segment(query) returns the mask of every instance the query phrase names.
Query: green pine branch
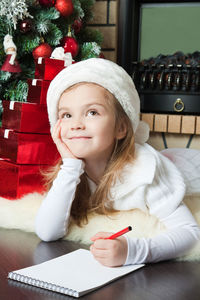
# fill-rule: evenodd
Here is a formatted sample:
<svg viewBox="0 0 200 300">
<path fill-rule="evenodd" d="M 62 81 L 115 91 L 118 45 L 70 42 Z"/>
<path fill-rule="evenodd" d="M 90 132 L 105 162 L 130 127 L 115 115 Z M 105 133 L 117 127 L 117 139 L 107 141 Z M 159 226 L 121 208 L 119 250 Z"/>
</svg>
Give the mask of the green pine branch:
<svg viewBox="0 0 200 300">
<path fill-rule="evenodd" d="M 81 6 L 85 13 L 84 21 L 87 23 L 88 22 L 93 18 L 92 8 L 93 8 L 95 1 L 93 0 L 80 0 L 80 2 Z"/>
<path fill-rule="evenodd" d="M 4 93 L 5 98 L 3 99 L 7 99 L 12 101 L 16 101 L 25 102 L 27 97 L 28 89 L 28 83 L 25 81 L 20 80 L 16 79 L 11 82 L 10 81 L 9 87 L 6 87 Z"/>
<path fill-rule="evenodd" d="M 32 33 L 29 34 L 20 36 L 16 36 L 15 41 L 17 45 L 17 48 L 18 58 L 25 56 L 23 55 L 29 53 L 32 57 L 32 52 L 36 46 L 37 47 L 40 43 L 41 41 L 40 36 L 37 36 Z"/>
<path fill-rule="evenodd" d="M 83 60 L 91 58 L 94 58 L 99 56 L 101 51 L 101 47 L 95 42 L 87 42 L 83 44 L 81 48 L 81 56 Z"/>
<path fill-rule="evenodd" d="M 51 7 L 47 9 L 43 9 L 39 8 L 37 13 L 36 20 L 55 20 L 59 18 L 60 17 L 60 13 L 53 7 Z"/>
<path fill-rule="evenodd" d="M 49 27 L 49 31 L 47 35 L 45 37 L 44 35 L 45 41 L 45 42 L 49 43 L 52 46 L 56 46 L 60 44 L 60 40 L 63 38 L 63 34 L 61 30 L 58 28 L 56 24 L 51 23 Z"/>
<path fill-rule="evenodd" d="M 77 37 L 79 38 L 77 39 L 81 41 L 81 43 L 88 42 L 95 42 L 99 45 L 101 45 L 103 41 L 103 37 L 101 33 L 102 32 L 100 32 L 96 29 L 95 29 L 89 27 L 85 27 L 87 28 L 83 28 L 85 29 L 81 31 Z"/>
<path fill-rule="evenodd" d="M 11 73 L 9 72 L 0 71 L 0 82 L 4 82 L 8 81 L 11 77 Z"/>
</svg>

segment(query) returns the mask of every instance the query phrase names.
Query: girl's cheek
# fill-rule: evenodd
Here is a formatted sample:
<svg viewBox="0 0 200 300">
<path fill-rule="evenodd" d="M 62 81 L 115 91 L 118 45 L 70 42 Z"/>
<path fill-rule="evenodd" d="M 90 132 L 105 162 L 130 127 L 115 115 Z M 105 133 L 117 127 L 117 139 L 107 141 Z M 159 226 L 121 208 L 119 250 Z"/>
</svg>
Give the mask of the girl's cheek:
<svg viewBox="0 0 200 300">
<path fill-rule="evenodd" d="M 66 136 L 66 134 L 68 130 L 68 125 L 66 121 L 67 120 L 62 120 L 60 125 L 61 129 L 61 137 L 64 136 L 62 137 Z"/>
</svg>

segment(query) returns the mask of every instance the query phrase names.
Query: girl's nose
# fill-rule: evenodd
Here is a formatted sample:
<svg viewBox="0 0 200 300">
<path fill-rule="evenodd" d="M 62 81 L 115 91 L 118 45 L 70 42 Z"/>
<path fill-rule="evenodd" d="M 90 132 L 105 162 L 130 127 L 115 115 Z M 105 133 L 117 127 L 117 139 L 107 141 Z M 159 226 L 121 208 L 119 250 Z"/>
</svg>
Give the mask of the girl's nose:
<svg viewBox="0 0 200 300">
<path fill-rule="evenodd" d="M 71 130 L 81 130 L 85 129 L 85 126 L 83 122 L 79 119 L 79 120 L 74 121 L 76 120 L 73 121 L 75 122 L 72 122 L 71 126 Z"/>
</svg>

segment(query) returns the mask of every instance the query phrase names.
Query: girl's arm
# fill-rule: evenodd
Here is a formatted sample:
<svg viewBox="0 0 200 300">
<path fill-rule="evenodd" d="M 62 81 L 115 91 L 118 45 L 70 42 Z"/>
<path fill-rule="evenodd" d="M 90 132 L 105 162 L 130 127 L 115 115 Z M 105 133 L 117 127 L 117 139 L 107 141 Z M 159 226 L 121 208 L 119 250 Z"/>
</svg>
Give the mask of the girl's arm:
<svg viewBox="0 0 200 300">
<path fill-rule="evenodd" d="M 56 179 L 54 180 L 53 184 L 46 197 L 43 201 L 40 207 L 36 217 L 35 228 L 36 234 L 44 241 L 51 241 L 56 240 L 62 237 L 66 234 L 68 226 L 70 214 L 71 206 L 74 199 L 76 188 L 80 180 L 80 176 L 84 171 L 84 164 L 82 160 L 70 158 L 64 158 L 63 163 L 59 172 Z"/>
<path fill-rule="evenodd" d="M 167 231 L 152 238 L 133 238 L 127 237 L 128 247 L 128 252 L 125 264 L 133 264 L 146 263 L 157 262 L 162 260 L 166 260 L 175 258 L 184 254 L 191 249 L 200 238 L 200 228 L 196 222 L 192 215 L 188 209 L 184 204 L 180 204 L 176 210 L 172 214 L 165 218 L 160 220 L 165 224 Z"/>
<path fill-rule="evenodd" d="M 102 264 L 111 267 L 123 265 L 158 262 L 158 261 L 172 259 L 182 255 L 191 249 L 200 238 L 200 229 L 193 217 L 185 205 L 181 204 L 171 215 L 161 220 L 166 225 L 166 232 L 158 235 L 152 238 L 133 238 L 126 236 L 122 236 L 113 240 L 105 239 L 112 233 L 100 232 L 90 239 L 94 242 L 91 246 L 90 249 L 95 258 Z"/>
</svg>

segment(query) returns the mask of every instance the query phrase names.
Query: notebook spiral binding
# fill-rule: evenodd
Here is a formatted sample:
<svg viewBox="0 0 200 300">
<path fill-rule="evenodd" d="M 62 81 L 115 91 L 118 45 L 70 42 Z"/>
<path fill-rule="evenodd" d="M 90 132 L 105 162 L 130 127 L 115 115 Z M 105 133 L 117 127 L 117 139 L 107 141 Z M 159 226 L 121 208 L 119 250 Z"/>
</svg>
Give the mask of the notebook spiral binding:
<svg viewBox="0 0 200 300">
<path fill-rule="evenodd" d="M 47 289 L 54 292 L 60 293 L 71 296 L 76 297 L 80 296 L 78 295 L 80 294 L 76 291 L 62 287 L 58 285 L 53 284 L 35 279 L 30 277 L 18 274 L 14 272 L 10 272 L 8 275 L 8 278 L 11 279 L 24 283 L 35 286 L 41 288 Z"/>
</svg>

